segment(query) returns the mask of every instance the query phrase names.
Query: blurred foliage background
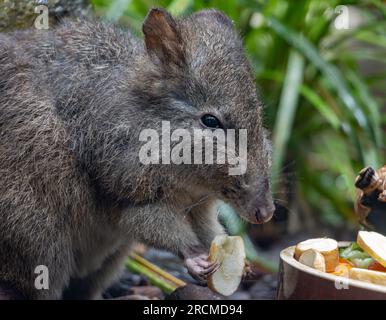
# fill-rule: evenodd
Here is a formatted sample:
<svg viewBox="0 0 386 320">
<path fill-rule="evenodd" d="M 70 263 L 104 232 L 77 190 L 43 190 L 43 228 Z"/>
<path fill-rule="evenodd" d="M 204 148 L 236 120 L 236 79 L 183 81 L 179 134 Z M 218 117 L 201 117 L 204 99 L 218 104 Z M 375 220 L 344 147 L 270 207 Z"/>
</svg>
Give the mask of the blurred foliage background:
<svg viewBox="0 0 386 320">
<path fill-rule="evenodd" d="M 338 227 L 356 222 L 353 206 L 356 191 L 353 183 L 358 171 L 367 164 L 378 167 L 386 162 L 384 143 L 385 139 L 384 126 L 386 118 L 383 110 L 386 106 L 386 5 L 381 1 L 372 0 L 352 1 L 331 0 L 327 1 L 311 0 L 284 1 L 272 0 L 162 0 L 158 1 L 144 0 L 91 0 L 96 13 L 103 18 L 129 27 L 140 36 L 143 18 L 151 7 L 163 7 L 178 17 L 205 8 L 217 8 L 231 17 L 243 37 L 246 50 L 252 64 L 258 86 L 265 104 L 266 126 L 271 129 L 274 148 L 273 181 L 275 195 L 279 208 L 282 204 L 289 212 L 283 214 L 290 220 L 288 228 L 293 231 L 305 227 L 311 228 L 319 223 Z"/>
<path fill-rule="evenodd" d="M 272 186 L 277 209 L 271 222 L 260 226 L 247 225 L 225 204 L 220 208 L 222 220 L 231 234 L 240 234 L 245 240 L 247 259 L 270 271 L 277 271 L 278 250 L 311 236 L 330 236 L 340 240 L 354 240 L 358 225 L 354 210 L 356 191 L 354 184 L 355 178 L 360 169 L 368 165 L 378 168 L 386 163 L 386 130 L 386 1 L 376 0 L 156 0 L 0 0 L 0 32 L 30 27 L 38 14 L 34 9 L 38 3 L 48 5 L 52 25 L 67 16 L 90 16 L 92 11 L 102 19 L 129 28 L 140 38 L 143 20 L 151 7 L 163 7 L 176 16 L 183 16 L 205 8 L 217 8 L 229 16 L 242 36 L 245 48 L 252 65 L 257 86 L 265 106 L 265 124 L 272 134 L 273 150 Z M 386 234 L 386 213 L 381 210 L 377 226 L 383 226 L 380 231 Z M 137 271 L 138 265 L 129 259 L 131 270 Z"/>
</svg>

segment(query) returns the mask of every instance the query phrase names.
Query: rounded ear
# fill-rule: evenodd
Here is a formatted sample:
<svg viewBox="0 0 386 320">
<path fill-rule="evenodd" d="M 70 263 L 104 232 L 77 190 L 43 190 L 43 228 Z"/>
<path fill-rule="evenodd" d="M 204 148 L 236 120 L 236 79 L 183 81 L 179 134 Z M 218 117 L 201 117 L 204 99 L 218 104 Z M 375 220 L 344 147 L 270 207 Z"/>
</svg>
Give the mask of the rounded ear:
<svg viewBox="0 0 386 320">
<path fill-rule="evenodd" d="M 229 17 L 227 16 L 222 12 L 215 9 L 208 9 L 206 10 L 201 10 L 194 14 L 194 16 L 200 19 L 200 18 L 207 19 L 212 22 L 216 22 L 226 26 L 229 27 L 233 27 L 233 24 Z"/>
<path fill-rule="evenodd" d="M 171 15 L 163 9 L 156 8 L 150 10 L 144 22 L 142 28 L 144 35 L 146 48 L 149 55 L 154 56 L 163 64 L 168 64 L 173 63 L 179 66 L 183 65 L 184 61 L 185 61 L 182 41 L 181 36 L 178 30 L 177 23 Z"/>
</svg>

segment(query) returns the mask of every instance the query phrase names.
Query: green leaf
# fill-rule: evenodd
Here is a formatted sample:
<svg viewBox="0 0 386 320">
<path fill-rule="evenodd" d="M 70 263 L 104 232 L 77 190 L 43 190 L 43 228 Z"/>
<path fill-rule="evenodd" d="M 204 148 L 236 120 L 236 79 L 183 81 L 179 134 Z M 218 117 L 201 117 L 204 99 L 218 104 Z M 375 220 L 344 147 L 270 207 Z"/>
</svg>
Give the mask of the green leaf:
<svg viewBox="0 0 386 320">
<path fill-rule="evenodd" d="M 335 88 L 340 97 L 347 107 L 349 111 L 353 114 L 360 126 L 364 128 L 368 127 L 367 119 L 357 102 L 351 94 L 348 86 L 341 74 L 338 68 L 321 57 L 314 45 L 303 36 L 294 32 L 294 31 L 287 26 L 284 25 L 278 20 L 273 17 L 268 17 L 269 26 L 291 45 L 298 50 L 319 69 Z"/>
<path fill-rule="evenodd" d="M 303 96 L 311 103 L 311 105 L 315 107 L 320 113 L 330 124 L 334 129 L 339 129 L 340 127 L 341 121 L 339 118 L 333 111 L 323 100 L 318 94 L 309 87 L 305 85 L 301 85 L 300 87 L 300 91 Z"/>
<path fill-rule="evenodd" d="M 283 87 L 273 134 L 273 148 L 274 158 L 272 167 L 273 181 L 277 181 L 276 177 L 280 171 L 287 146 L 287 143 L 290 136 L 298 102 L 299 94 L 299 89 L 302 83 L 304 66 L 304 60 L 302 56 L 295 51 L 291 51 L 288 62 L 287 71 Z M 273 183 L 272 188 L 274 193 L 276 188 L 275 183 Z"/>
</svg>

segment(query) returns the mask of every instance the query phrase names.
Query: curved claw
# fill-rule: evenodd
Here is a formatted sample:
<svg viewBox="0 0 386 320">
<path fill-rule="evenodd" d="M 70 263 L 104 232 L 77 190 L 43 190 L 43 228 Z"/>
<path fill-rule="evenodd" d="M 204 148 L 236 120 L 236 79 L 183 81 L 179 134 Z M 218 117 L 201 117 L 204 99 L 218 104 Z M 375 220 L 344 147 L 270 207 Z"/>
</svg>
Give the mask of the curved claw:
<svg viewBox="0 0 386 320">
<path fill-rule="evenodd" d="M 221 265 L 221 264 L 217 262 L 213 262 L 208 268 L 204 269 L 203 269 L 202 273 L 198 276 L 200 277 L 201 281 L 206 282 L 209 276 L 213 275 L 219 268 Z"/>
<path fill-rule="evenodd" d="M 190 275 L 195 279 L 201 283 L 206 283 L 208 277 L 218 270 L 221 265 L 218 261 L 212 262 L 208 261 L 208 256 L 206 255 L 198 255 L 200 256 L 193 257 L 186 259 L 185 264 L 187 268 Z"/>
</svg>

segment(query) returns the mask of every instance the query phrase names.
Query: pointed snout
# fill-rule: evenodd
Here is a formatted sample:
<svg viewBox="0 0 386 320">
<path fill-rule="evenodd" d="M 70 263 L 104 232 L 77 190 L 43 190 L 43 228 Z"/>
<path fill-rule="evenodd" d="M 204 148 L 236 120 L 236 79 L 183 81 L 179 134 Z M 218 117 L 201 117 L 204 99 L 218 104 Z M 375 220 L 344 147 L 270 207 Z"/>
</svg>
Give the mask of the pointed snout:
<svg viewBox="0 0 386 320">
<path fill-rule="evenodd" d="M 257 224 L 262 224 L 270 221 L 273 216 L 275 210 L 275 206 L 273 200 L 269 186 L 267 186 L 263 193 L 261 193 L 252 197 L 248 205 L 249 209 L 248 211 L 249 215 L 249 219 L 252 223 Z"/>
<path fill-rule="evenodd" d="M 253 224 L 262 224 L 271 220 L 275 211 L 275 207 L 272 196 L 268 179 L 262 182 L 264 183 L 251 185 L 245 184 L 237 188 L 238 192 L 223 192 L 225 202 L 227 202 L 236 209 L 241 218 Z"/>
<path fill-rule="evenodd" d="M 257 207 L 254 216 L 257 224 L 262 224 L 267 222 L 271 220 L 272 217 L 275 210 L 275 207 L 273 203 L 269 203 L 271 204 L 264 205 Z"/>
</svg>

